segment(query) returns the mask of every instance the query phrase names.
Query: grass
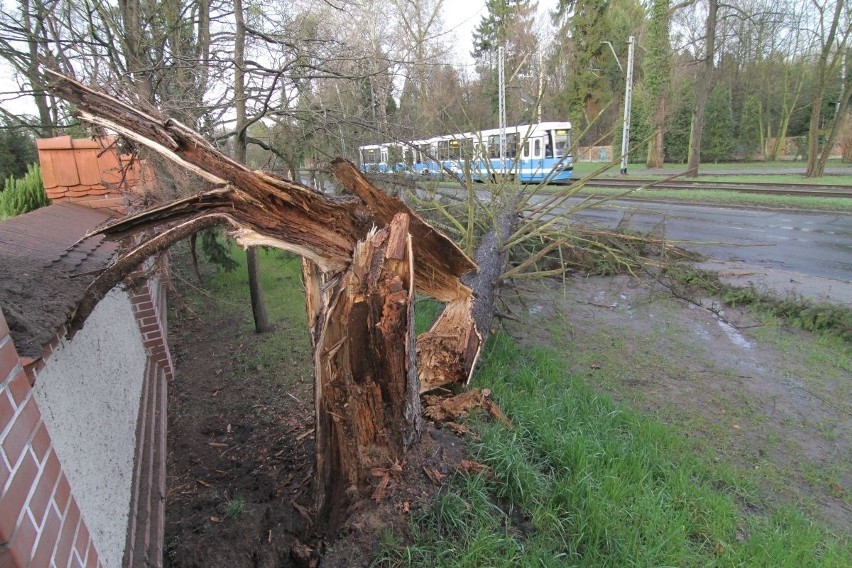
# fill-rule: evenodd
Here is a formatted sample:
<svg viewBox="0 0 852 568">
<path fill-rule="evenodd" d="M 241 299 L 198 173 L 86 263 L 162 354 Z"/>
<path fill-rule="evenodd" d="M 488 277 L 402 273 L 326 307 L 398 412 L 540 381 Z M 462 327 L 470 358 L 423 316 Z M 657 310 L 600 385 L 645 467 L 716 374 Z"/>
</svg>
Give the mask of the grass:
<svg viewBox="0 0 852 568">
<path fill-rule="evenodd" d="M 769 315 L 781 318 L 789 324 L 814 333 L 838 338 L 846 343 L 852 343 L 852 309 L 841 305 L 825 303 L 815 303 L 799 298 L 779 298 L 769 294 L 762 293 L 752 287 L 736 287 L 723 284 L 716 273 L 679 265 L 673 265 L 667 268 L 667 274 L 676 281 L 714 296 L 720 297 L 723 302 L 730 306 L 748 306 Z"/>
<path fill-rule="evenodd" d="M 776 181 L 782 183 L 801 183 L 825 185 L 852 185 L 852 175 L 827 175 L 817 178 L 808 178 L 799 173 L 794 173 L 790 170 L 804 170 L 806 163 L 791 161 L 780 161 L 776 162 L 739 162 L 712 164 L 699 164 L 699 179 L 714 179 L 719 181 L 740 182 Z M 686 164 L 668 164 L 659 169 L 646 170 L 643 164 L 628 164 L 629 177 L 644 178 L 666 177 L 686 171 Z M 575 178 L 596 172 L 603 164 L 598 162 L 574 162 Z M 612 177 L 620 177 L 619 165 L 615 165 L 603 175 Z M 850 166 L 837 160 L 828 163 L 827 168 Z M 774 172 L 764 175 L 755 175 L 748 172 L 755 170 Z M 718 171 L 733 172 L 742 171 L 742 174 L 713 174 Z"/>
<path fill-rule="evenodd" d="M 245 498 L 238 494 L 237 496 L 227 501 L 225 505 L 224 514 L 225 519 L 235 521 L 241 517 L 245 510 Z"/>
<path fill-rule="evenodd" d="M 662 200 L 711 203 L 719 205 L 758 206 L 764 207 L 821 210 L 840 212 L 852 212 L 852 198 L 800 196 L 770 195 L 719 190 L 668 190 L 646 189 L 626 194 L 623 189 L 598 187 L 582 189 L 578 195 L 587 196 L 599 196 L 603 197 L 620 196 L 631 199 Z"/>
<path fill-rule="evenodd" d="M 274 332 L 257 335 L 254 330 L 248 286 L 245 251 L 233 243 L 228 243 L 228 253 L 236 263 L 236 268 L 230 272 L 216 267 L 213 274 L 206 277 L 203 287 L 198 287 L 195 275 L 183 277 L 184 284 L 194 289 L 192 293 L 182 296 L 192 312 L 218 311 L 224 317 L 239 317 L 241 332 L 247 339 L 243 349 L 234 354 L 244 375 L 267 383 L 271 389 L 281 385 L 282 377 L 299 378 L 310 378 L 312 373 L 309 338 L 299 257 L 278 250 L 259 249 L 261 284 L 265 296 L 267 313 L 274 327 Z M 284 364 L 291 370 L 285 374 L 274 370 Z"/>
<path fill-rule="evenodd" d="M 456 474 L 431 506 L 413 519 L 409 544 L 389 534 L 375 565 L 385 566 L 796 566 L 849 566 L 852 562 L 848 540 L 830 534 L 793 509 L 785 506 L 766 514 L 751 513 L 754 484 L 720 464 L 709 463 L 691 450 L 688 442 L 660 423 L 613 403 L 567 372 L 568 363 L 551 350 L 522 348 L 505 336 L 497 336 L 491 341 L 476 379 L 477 386 L 490 388 L 514 425 L 511 429 L 481 421 L 476 423 L 480 440 L 474 447 L 475 458 L 490 468 L 488 474 Z"/>
</svg>

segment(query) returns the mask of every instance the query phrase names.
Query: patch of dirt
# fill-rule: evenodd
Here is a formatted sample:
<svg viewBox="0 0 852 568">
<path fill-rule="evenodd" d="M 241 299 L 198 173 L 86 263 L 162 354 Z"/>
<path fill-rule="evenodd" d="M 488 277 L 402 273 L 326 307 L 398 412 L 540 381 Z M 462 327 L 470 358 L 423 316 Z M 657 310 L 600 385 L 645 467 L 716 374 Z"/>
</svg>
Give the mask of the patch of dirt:
<svg viewBox="0 0 852 568">
<path fill-rule="evenodd" d="M 753 473 L 769 500 L 792 502 L 811 511 L 820 520 L 845 533 L 852 524 L 852 416 L 852 372 L 815 360 L 807 347 L 816 341 L 812 335 L 796 330 L 780 329 L 778 341 L 768 341 L 759 332 L 764 324 L 742 309 L 723 309 L 710 298 L 693 302 L 674 299 L 668 291 L 626 276 L 608 278 L 573 278 L 566 291 L 556 287 L 532 292 L 521 311 L 527 323 L 511 327 L 511 332 L 529 342 L 561 346 L 576 370 L 586 376 L 588 382 L 621 401 L 653 415 L 695 439 L 696 450 L 706 454 L 708 446 L 715 461 L 725 461 Z"/>
<path fill-rule="evenodd" d="M 365 499 L 352 507 L 350 521 L 335 535 L 317 535 L 311 525 L 311 485 L 314 447 L 312 378 L 303 371 L 310 366 L 304 325 L 282 326 L 278 333 L 291 334 L 277 364 L 247 368 L 258 343 L 248 331 L 248 308 L 192 311 L 178 299 L 172 301 L 171 340 L 177 375 L 170 387 L 166 537 L 166 567 L 346 567 L 369 566 L 383 533 L 389 530 L 404 538 L 412 513 L 429 504 L 443 479 L 465 464 L 464 428 L 427 422 L 421 444 L 401 468 L 375 478 L 374 489 L 384 484 L 377 500 Z M 816 377 L 817 366 L 796 360 L 798 351 L 766 344 L 754 332 L 761 323 L 740 310 L 717 310 L 710 300 L 705 307 L 672 298 L 670 294 L 627 277 L 571 279 L 567 292 L 556 286 L 532 292 L 514 313 L 525 321 L 507 324 L 512 334 L 531 344 L 546 344 L 562 349 L 578 372 L 603 391 L 678 428 L 695 441 L 696 450 L 753 473 L 759 481 L 765 471 L 768 498 L 797 503 L 838 530 L 847 531 L 852 522 L 849 456 L 852 451 L 852 408 L 849 397 L 850 373 L 836 370 Z M 808 335 L 787 332 L 792 343 L 813 341 Z M 744 511 L 760 511 L 760 503 L 743 503 Z"/>
<path fill-rule="evenodd" d="M 403 536 L 412 513 L 430 502 L 441 480 L 450 475 L 464 458 L 464 442 L 449 429 L 426 421 L 421 443 L 402 466 L 374 479 L 374 487 L 383 486 L 376 499 L 366 499 L 352 506 L 350 521 L 335 535 L 317 534 L 312 525 L 312 484 L 315 446 L 313 432 L 313 379 L 304 369 L 310 369 L 307 329 L 301 321 L 289 328 L 281 321 L 276 332 L 288 335 L 283 344 L 293 346 L 274 365 L 255 365 L 259 337 L 250 332 L 248 306 L 220 305 L 211 297 L 203 311 L 194 311 L 182 299 L 185 289 L 171 299 L 170 342 L 177 373 L 169 391 L 165 563 L 169 567 L 298 567 L 317 566 L 337 568 L 368 565 L 384 532 L 389 529 Z"/>
</svg>

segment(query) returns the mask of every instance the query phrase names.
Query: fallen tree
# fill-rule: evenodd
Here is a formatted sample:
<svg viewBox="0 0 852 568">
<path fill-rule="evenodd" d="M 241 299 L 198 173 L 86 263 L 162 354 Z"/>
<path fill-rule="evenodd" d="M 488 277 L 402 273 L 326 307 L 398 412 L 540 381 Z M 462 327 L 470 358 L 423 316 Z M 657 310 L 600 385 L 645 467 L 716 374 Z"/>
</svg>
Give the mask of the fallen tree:
<svg viewBox="0 0 852 568">
<path fill-rule="evenodd" d="M 97 276 L 70 319 L 68 328 L 71 335 L 82 327 L 95 305 L 116 285 L 127 280 L 142 261 L 205 228 L 224 224 L 241 246 L 268 246 L 293 252 L 304 258 L 307 310 L 314 349 L 317 462 L 314 490 L 317 527 L 332 531 L 346 517 L 347 505 L 370 493 L 369 469 L 401 462 L 407 449 L 418 440 L 420 428 L 420 392 L 441 385 L 469 380 L 483 341 L 474 319 L 476 292 L 462 282 L 462 276 L 477 269 L 473 261 L 453 242 L 398 199 L 390 197 L 367 181 L 352 163 L 338 158 L 331 167 L 351 197 L 332 197 L 295 182 L 250 169 L 219 152 L 195 132 L 175 120 L 148 112 L 52 72 L 52 91 L 75 105 L 80 120 L 116 133 L 155 152 L 200 177 L 208 186 L 205 191 L 133 215 L 97 231 L 113 238 L 137 237 L 109 268 Z M 414 289 L 447 304 L 432 329 L 415 340 L 412 325 L 412 305 Z"/>
</svg>

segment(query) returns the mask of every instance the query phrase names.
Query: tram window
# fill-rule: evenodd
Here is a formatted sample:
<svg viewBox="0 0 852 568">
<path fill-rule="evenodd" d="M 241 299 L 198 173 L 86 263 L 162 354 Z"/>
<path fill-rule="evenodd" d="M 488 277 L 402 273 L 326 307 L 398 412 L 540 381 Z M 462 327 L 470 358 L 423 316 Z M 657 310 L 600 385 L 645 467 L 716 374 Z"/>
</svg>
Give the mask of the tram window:
<svg viewBox="0 0 852 568">
<path fill-rule="evenodd" d="M 429 144 L 423 144 L 418 146 L 418 162 L 416 163 L 421 163 L 429 160 L 429 156 L 431 153 L 431 149 Z"/>
<path fill-rule="evenodd" d="M 534 157 L 541 157 L 541 139 L 537 137 L 534 141 L 534 151 L 533 153 Z"/>
<path fill-rule="evenodd" d="M 510 158 L 516 157 L 518 152 L 519 138 L 519 133 L 513 133 L 511 134 L 507 134 L 506 139 L 506 156 Z"/>
<path fill-rule="evenodd" d="M 566 129 L 553 130 L 553 134 L 555 149 L 554 157 L 560 158 L 566 155 L 570 152 L 570 132 Z"/>
<path fill-rule="evenodd" d="M 449 151 L 448 158 L 455 160 L 461 158 L 461 151 L 460 140 L 453 139 L 448 142 L 449 146 Z"/>
<path fill-rule="evenodd" d="M 378 163 L 380 160 L 379 149 L 362 149 L 363 159 L 364 164 Z"/>
<path fill-rule="evenodd" d="M 489 158 L 500 158 L 500 139 L 499 135 L 490 135 L 488 142 Z"/>
<path fill-rule="evenodd" d="M 526 141 L 528 142 L 523 144 L 523 157 L 525 158 L 529 158 L 530 154 L 530 147 L 531 141 Z"/>
</svg>

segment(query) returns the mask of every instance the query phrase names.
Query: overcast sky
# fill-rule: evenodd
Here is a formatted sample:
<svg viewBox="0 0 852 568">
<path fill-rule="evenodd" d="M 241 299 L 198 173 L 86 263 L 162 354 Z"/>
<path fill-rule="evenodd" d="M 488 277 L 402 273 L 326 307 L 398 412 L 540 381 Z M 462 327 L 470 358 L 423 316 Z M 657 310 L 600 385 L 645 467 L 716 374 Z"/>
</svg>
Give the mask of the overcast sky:
<svg viewBox="0 0 852 568">
<path fill-rule="evenodd" d="M 470 65 L 473 61 L 469 55 L 472 48 L 472 39 L 474 30 L 486 13 L 485 0 L 445 0 L 443 7 L 444 24 L 450 35 L 454 35 L 456 39 L 454 43 L 460 64 Z M 539 14 L 544 16 L 548 12 L 554 10 L 559 0 L 538 0 Z"/>
</svg>

